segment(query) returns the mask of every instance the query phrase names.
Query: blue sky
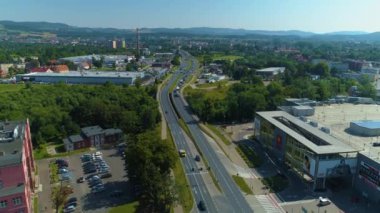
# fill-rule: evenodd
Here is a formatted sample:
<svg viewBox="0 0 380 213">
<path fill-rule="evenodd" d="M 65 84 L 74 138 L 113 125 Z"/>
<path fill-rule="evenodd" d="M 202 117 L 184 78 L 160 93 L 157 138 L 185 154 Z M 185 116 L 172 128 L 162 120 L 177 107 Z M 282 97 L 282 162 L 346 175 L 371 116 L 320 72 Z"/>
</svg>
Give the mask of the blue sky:
<svg viewBox="0 0 380 213">
<path fill-rule="evenodd" d="M 365 31 L 369 32 L 380 31 L 380 0 L 0 0 L 0 20 L 61 22 L 76 26 L 97 27 L 132 28 L 141 27 L 220 27 L 271 30 L 300 30 L 316 32 L 349 31 Z"/>
</svg>

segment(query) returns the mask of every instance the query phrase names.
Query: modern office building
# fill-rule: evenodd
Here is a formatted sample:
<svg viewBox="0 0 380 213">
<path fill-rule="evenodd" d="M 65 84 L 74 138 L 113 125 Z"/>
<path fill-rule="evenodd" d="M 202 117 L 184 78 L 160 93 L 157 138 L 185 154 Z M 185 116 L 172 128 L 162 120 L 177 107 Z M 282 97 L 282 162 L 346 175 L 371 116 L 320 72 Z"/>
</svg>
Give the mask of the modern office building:
<svg viewBox="0 0 380 213">
<path fill-rule="evenodd" d="M 0 122 L 0 213 L 32 213 L 32 195 L 34 192 L 34 181 L 35 166 L 33 158 L 32 143 L 28 119 L 25 121 L 10 121 Z"/>
<path fill-rule="evenodd" d="M 130 85 L 134 84 L 135 80 L 138 78 L 144 78 L 144 72 L 122 72 L 100 71 L 81 71 L 83 72 L 75 71 L 69 71 L 71 72 L 59 73 L 34 73 L 22 74 L 16 75 L 16 81 L 19 82 L 25 81 L 23 82 L 44 83 L 59 83 L 61 82 L 69 84 L 103 84 L 107 82 L 111 82 L 119 85 L 126 84 Z"/>
<path fill-rule="evenodd" d="M 380 106 L 373 104 L 354 104 L 348 103 L 332 104 L 328 104 L 313 106 L 315 112 L 313 115 L 296 117 L 284 111 L 277 111 L 257 112 L 255 118 L 254 124 L 255 128 L 255 137 L 270 155 L 276 161 L 281 165 L 292 168 L 301 178 L 311 185 L 314 190 L 329 188 L 332 185 L 326 184 L 338 180 L 344 182 L 348 187 L 351 186 L 353 190 L 358 192 L 363 198 L 373 202 L 380 202 L 380 148 L 378 139 L 380 135 Z"/>
</svg>

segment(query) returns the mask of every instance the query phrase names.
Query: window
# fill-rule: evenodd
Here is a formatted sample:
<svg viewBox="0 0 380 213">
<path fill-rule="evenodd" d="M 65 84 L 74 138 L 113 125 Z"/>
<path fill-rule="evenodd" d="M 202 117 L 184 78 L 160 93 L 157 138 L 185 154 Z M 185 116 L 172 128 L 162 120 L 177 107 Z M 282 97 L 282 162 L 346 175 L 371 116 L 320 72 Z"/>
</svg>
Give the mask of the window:
<svg viewBox="0 0 380 213">
<path fill-rule="evenodd" d="M 1 202 L 0 200 L 0 208 L 6 208 L 7 206 L 7 201 L 6 200 L 2 200 Z"/>
<path fill-rule="evenodd" d="M 22 201 L 21 197 L 17 197 L 12 199 L 14 205 L 21 205 L 22 203 Z"/>
</svg>

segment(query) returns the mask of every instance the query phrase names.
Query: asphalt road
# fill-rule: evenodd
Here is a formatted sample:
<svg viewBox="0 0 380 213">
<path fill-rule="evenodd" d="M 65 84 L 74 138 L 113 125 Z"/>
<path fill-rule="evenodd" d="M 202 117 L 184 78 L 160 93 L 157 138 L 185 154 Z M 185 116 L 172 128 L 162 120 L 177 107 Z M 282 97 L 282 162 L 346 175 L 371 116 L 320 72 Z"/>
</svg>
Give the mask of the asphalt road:
<svg viewBox="0 0 380 213">
<path fill-rule="evenodd" d="M 221 188 L 227 199 L 232 207 L 232 212 L 253 212 L 250 206 L 240 191 L 240 190 L 230 175 L 227 171 L 215 152 L 207 141 L 196 121 L 192 115 L 190 111 L 183 101 L 181 97 L 177 96 L 173 96 L 174 104 L 180 115 L 184 121 L 188 126 L 192 135 L 193 135 L 195 142 L 199 148 L 202 153 L 204 157 L 207 161 Z M 190 73 L 194 72 L 196 68 L 196 63 L 195 59 L 192 59 L 192 67 Z"/>
<path fill-rule="evenodd" d="M 187 156 L 181 159 L 186 174 L 191 187 L 196 206 L 198 205 L 200 201 L 204 201 L 206 205 L 207 212 L 219 212 L 214 203 L 209 193 L 205 183 L 201 175 L 197 170 L 197 166 L 193 156 L 192 155 L 189 147 L 186 142 L 184 134 L 179 124 L 175 113 L 171 105 L 169 97 L 169 89 L 172 84 L 174 84 L 177 78 L 183 74 L 177 71 L 163 88 L 160 95 L 160 104 L 164 113 L 164 116 L 167 121 L 169 127 L 176 145 L 177 149 L 183 149 L 187 152 Z M 187 65 L 185 64 L 181 64 L 180 71 L 184 70 Z M 197 206 L 194 210 L 198 212 Z M 191 171 L 193 167 L 196 171 Z"/>
</svg>

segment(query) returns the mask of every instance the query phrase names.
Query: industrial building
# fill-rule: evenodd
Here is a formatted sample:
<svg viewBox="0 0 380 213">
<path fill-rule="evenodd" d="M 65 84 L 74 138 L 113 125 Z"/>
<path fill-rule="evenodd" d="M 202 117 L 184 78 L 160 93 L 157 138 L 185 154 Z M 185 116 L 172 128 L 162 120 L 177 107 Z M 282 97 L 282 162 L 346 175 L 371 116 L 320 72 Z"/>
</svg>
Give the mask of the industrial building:
<svg viewBox="0 0 380 213">
<path fill-rule="evenodd" d="M 32 196 L 35 192 L 35 179 L 34 177 L 36 168 L 33 157 L 33 152 L 31 136 L 28 119 L 25 121 L 10 121 L 0 122 L 0 212 L 5 213 L 12 213 L 16 212 L 33 213 L 33 208 Z"/>
<path fill-rule="evenodd" d="M 261 77 L 265 80 L 271 80 L 276 76 L 280 74 L 285 72 L 285 67 L 271 67 L 267 68 L 261 69 L 256 70 L 256 75 L 262 76 Z"/>
<path fill-rule="evenodd" d="M 380 106 L 373 104 L 356 104 L 348 103 L 348 98 L 345 103 L 335 104 L 313 104 L 314 113 L 308 114 L 309 109 L 296 109 L 296 114 L 291 111 L 279 111 L 257 112 L 254 120 L 255 132 L 255 137 L 265 149 L 279 164 L 290 168 L 315 190 L 330 188 L 328 182 L 338 179 L 349 186 L 366 200 L 374 202 L 380 202 L 380 148 L 379 144 L 380 128 Z M 311 102 L 308 100 L 288 100 L 289 102 Z M 296 107 L 303 106 L 296 103 Z"/>
<path fill-rule="evenodd" d="M 83 72 L 75 71 L 71 71 L 64 73 L 34 73 L 22 74 L 16 75 L 16 82 L 22 82 L 45 83 L 59 83 L 61 82 L 69 84 L 103 84 L 109 82 L 119 85 L 126 84 L 130 85 L 134 84 L 135 80 L 138 78 L 144 78 L 144 72 L 122 72 L 100 71 L 81 71 Z"/>
</svg>

